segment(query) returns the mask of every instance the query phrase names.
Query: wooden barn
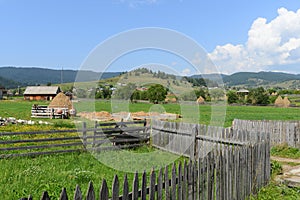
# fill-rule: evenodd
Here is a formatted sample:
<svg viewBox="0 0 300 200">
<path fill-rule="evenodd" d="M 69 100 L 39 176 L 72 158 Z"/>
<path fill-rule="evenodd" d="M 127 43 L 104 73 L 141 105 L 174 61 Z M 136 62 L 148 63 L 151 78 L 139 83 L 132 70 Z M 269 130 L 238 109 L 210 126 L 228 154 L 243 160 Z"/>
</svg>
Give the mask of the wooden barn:
<svg viewBox="0 0 300 200">
<path fill-rule="evenodd" d="M 24 93 L 24 100 L 52 100 L 57 94 L 61 92 L 60 88 L 57 86 L 30 86 L 28 87 L 27 87 Z"/>
</svg>

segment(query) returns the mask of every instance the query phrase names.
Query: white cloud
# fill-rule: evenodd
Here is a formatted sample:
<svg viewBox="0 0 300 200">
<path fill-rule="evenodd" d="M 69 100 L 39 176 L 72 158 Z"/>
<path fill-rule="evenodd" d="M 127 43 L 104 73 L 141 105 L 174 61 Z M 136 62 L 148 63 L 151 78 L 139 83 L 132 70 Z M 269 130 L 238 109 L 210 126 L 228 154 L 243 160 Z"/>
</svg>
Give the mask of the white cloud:
<svg viewBox="0 0 300 200">
<path fill-rule="evenodd" d="M 283 7 L 278 10 L 278 16 L 270 22 L 263 18 L 257 18 L 253 23 L 248 33 L 248 41 L 244 44 L 237 44 L 239 45 L 228 44 L 221 46 L 217 46 L 209 55 L 212 60 L 220 69 L 222 73 L 231 73 L 239 71 L 258 71 L 263 70 L 268 66 L 294 64 L 298 62 L 300 63 L 300 8 L 297 12 L 289 11 Z"/>
<path fill-rule="evenodd" d="M 191 70 L 188 68 L 186 68 L 182 70 L 181 75 L 182 76 L 186 76 L 191 75 Z"/>
</svg>

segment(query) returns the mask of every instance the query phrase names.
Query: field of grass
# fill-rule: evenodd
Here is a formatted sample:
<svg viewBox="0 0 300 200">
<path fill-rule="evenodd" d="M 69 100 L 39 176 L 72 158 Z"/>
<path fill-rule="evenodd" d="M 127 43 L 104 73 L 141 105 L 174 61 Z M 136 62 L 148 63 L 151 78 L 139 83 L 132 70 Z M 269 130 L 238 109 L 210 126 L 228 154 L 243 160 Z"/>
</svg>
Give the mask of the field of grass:
<svg viewBox="0 0 300 200">
<path fill-rule="evenodd" d="M 74 105 L 78 112 L 85 111 L 108 111 L 108 112 L 124 110 L 128 109 L 131 112 L 136 112 L 141 111 L 148 112 L 155 111 L 155 109 L 162 109 L 170 113 L 183 114 L 183 118 L 182 121 L 189 121 L 196 122 L 195 119 L 202 124 L 211 124 L 212 110 L 214 110 L 214 117 L 220 121 L 224 121 L 224 124 L 219 124 L 227 127 L 231 126 L 233 119 L 266 120 L 300 120 L 300 108 L 280 108 L 268 106 L 219 106 L 199 105 L 199 116 L 188 116 L 198 112 L 194 110 L 196 107 L 191 105 L 169 104 L 165 104 L 157 105 L 145 103 L 132 103 L 121 105 L 117 108 L 118 104 L 107 101 L 80 101 L 82 102 L 74 103 Z M 31 108 L 32 104 L 46 105 L 50 102 L 38 101 L 25 101 L 18 99 L 20 100 L 12 100 L 0 101 L 0 117 L 14 117 L 18 119 L 33 120 L 37 121 L 41 120 L 50 122 L 53 125 L 31 126 L 16 126 L 0 127 L 0 131 L 14 131 L 43 129 L 43 130 L 47 129 L 68 128 L 74 127 L 73 123 L 74 119 L 63 120 L 59 119 L 31 119 Z"/>
<path fill-rule="evenodd" d="M 95 188 L 99 188 L 103 178 L 107 179 L 109 186 L 115 173 L 122 179 L 124 174 L 100 163 L 95 157 L 88 153 L 75 153 L 71 154 L 53 155 L 36 157 L 4 159 L 0 160 L 0 194 L 5 194 L 9 195 L 6 199 L 17 199 L 32 194 L 35 199 L 40 197 L 41 193 L 45 190 L 49 191 L 50 196 L 57 198 L 62 187 L 66 187 L 69 194 L 73 192 L 76 184 L 80 184 L 83 191 L 85 194 L 90 178 L 94 182 Z M 233 119 L 270 120 L 300 120 L 300 108 L 284 108 L 253 106 L 221 106 L 199 105 L 199 116 L 195 116 L 201 124 L 210 124 L 213 109 L 217 116 L 224 119 L 224 127 L 230 127 Z M 0 117 L 12 117 L 29 120 L 31 113 L 30 113 L 32 104 L 46 105 L 50 102 L 31 102 L 20 100 L 14 100 L 0 101 Z M 0 132 L 11 131 L 23 131 L 57 129 L 74 127 L 74 119 L 63 120 L 59 119 L 42 119 L 44 121 L 49 121 L 53 125 L 13 125 L 0 127 Z M 148 112 L 159 108 L 171 113 L 182 114 L 182 109 L 191 113 L 195 113 L 195 107 L 190 105 L 168 104 L 157 105 L 144 103 L 136 103 L 127 105 L 130 112 L 136 112 L 141 111 Z M 298 199 L 294 196 L 300 192 L 296 189 L 290 189 L 272 182 L 271 184 L 261 190 L 255 199 L 277 199 L 287 194 L 290 199 Z M 123 106 L 116 104 L 112 105 L 110 101 L 82 101 L 74 104 L 79 113 L 82 111 L 106 111 L 111 112 L 120 109 L 111 106 Z M 160 155 L 160 160 L 172 159 L 173 154 L 164 153 Z M 113 155 L 115 163 L 127 164 L 116 154 Z M 131 162 L 138 163 L 139 161 L 133 156 Z M 110 153 L 108 154 L 103 157 L 112 158 Z M 132 180 L 133 175 L 129 173 L 129 180 Z M 140 151 L 152 151 L 148 149 L 137 150 Z M 182 117 L 194 117 L 187 114 Z M 31 119 L 38 121 L 41 119 Z"/>
<path fill-rule="evenodd" d="M 43 191 L 47 191 L 52 199 L 57 199 L 59 196 L 62 188 L 66 187 L 69 197 L 72 197 L 76 184 L 79 184 L 84 195 L 86 194 L 88 183 L 91 180 L 94 184 L 95 191 L 99 191 L 103 179 L 105 178 L 110 188 L 111 188 L 114 175 L 117 174 L 122 183 L 125 173 L 124 171 L 115 170 L 113 167 L 107 166 L 100 162 L 96 157 L 89 153 L 71 153 L 67 154 L 62 154 L 42 156 L 32 157 L 19 157 L 0 160 L 0 193 L 4 199 L 19 199 L 22 197 L 27 197 L 30 193 L 34 199 L 39 199 L 41 196 Z M 150 152 L 154 152 L 155 156 L 149 159 L 155 159 L 162 165 L 153 166 L 157 171 L 160 167 L 164 167 L 164 163 L 178 159 L 183 162 L 184 158 L 179 158 L 173 154 L 166 152 L 155 150 L 149 147 L 144 147 L 128 151 L 137 155 Z M 149 162 L 149 160 L 138 160 L 137 156 L 132 156 L 131 160 L 125 161 L 120 160 L 120 157 L 111 157 L 117 154 L 116 152 L 106 152 L 103 156 L 111 156 L 110 158 L 122 165 L 127 165 L 128 168 L 138 167 L 140 168 L 145 166 L 145 162 Z M 132 182 L 134 175 L 133 173 L 127 173 L 129 182 Z M 139 172 L 143 172 L 143 170 L 139 170 Z M 97 156 L 102 156 L 101 154 Z"/>
<path fill-rule="evenodd" d="M 236 119 L 261 120 L 300 120 L 300 108 L 282 108 L 267 106 L 221 106 L 199 105 L 199 112 L 200 116 L 199 119 L 199 123 L 204 124 L 211 124 L 212 109 L 216 109 L 215 110 L 213 115 L 221 119 L 224 117 L 224 126 L 227 127 L 231 126 L 233 120 Z M 82 111 L 105 111 L 112 112 L 112 106 L 117 106 L 109 101 L 96 101 L 94 102 L 80 102 L 75 105 L 79 112 Z M 195 109 L 196 107 L 191 105 L 169 104 L 162 104 L 161 106 L 164 108 L 166 112 L 181 114 L 181 110 Z M 151 111 L 152 107 L 157 105 L 150 104 L 144 103 L 135 103 L 127 105 L 129 111 L 134 112 L 142 111 L 147 112 Z"/>
</svg>

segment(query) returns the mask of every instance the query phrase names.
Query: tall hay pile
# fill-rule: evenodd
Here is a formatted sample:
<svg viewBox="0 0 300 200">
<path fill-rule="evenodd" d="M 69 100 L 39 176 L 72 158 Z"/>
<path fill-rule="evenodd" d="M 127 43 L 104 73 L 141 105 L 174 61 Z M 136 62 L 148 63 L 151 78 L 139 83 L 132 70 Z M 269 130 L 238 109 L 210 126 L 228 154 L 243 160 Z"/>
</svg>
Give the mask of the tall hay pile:
<svg viewBox="0 0 300 200">
<path fill-rule="evenodd" d="M 70 111 L 73 107 L 72 102 L 71 102 L 69 97 L 67 96 L 62 92 L 60 92 L 60 93 L 56 95 L 56 96 L 51 102 L 48 107 L 51 108 L 68 108 Z"/>
<path fill-rule="evenodd" d="M 287 97 L 283 97 L 285 98 L 283 100 L 282 97 L 279 95 L 275 101 L 274 105 L 278 107 L 285 107 L 286 108 L 290 106 L 290 102 Z"/>
<path fill-rule="evenodd" d="M 205 102 L 204 98 L 201 96 L 197 99 L 197 103 L 200 104 L 204 104 Z"/>
<path fill-rule="evenodd" d="M 286 96 L 283 100 L 283 104 L 285 108 L 286 106 L 286 108 L 290 106 L 291 103 L 290 102 Z"/>
</svg>

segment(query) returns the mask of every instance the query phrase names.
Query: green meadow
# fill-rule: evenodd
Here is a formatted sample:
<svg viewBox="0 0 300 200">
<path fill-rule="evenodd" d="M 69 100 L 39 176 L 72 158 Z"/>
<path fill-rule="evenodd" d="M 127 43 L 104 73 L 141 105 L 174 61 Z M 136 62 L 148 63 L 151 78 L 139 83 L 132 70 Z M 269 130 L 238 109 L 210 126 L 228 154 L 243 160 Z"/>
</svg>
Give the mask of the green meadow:
<svg viewBox="0 0 300 200">
<path fill-rule="evenodd" d="M 160 104 L 138 103 L 126 103 L 123 105 L 116 102 L 99 100 L 97 101 L 81 101 L 74 103 L 74 106 L 78 112 L 86 111 L 90 112 L 97 111 L 105 111 L 110 112 L 121 111 L 140 112 L 138 111 L 151 112 L 158 110 L 173 113 L 180 114 L 184 117 L 178 120 L 189 122 L 189 118 L 194 123 L 198 122 L 202 124 L 206 124 L 215 125 L 216 122 L 225 127 L 229 127 L 234 119 L 263 120 L 300 120 L 300 107 L 281 108 L 270 106 L 236 106 L 208 105 L 208 104 L 196 106 L 197 105 L 181 104 Z M 56 119 L 51 120 L 49 119 L 31 119 L 31 107 L 33 104 L 46 105 L 50 102 L 39 101 L 7 100 L 5 101 L 0 101 L 0 117 L 14 117 L 18 119 L 33 120 L 37 121 L 41 120 L 51 122 L 52 126 L 33 127 L 33 129 L 38 128 L 55 128 L 72 127 L 74 118 L 66 120 Z M 8 127 L 0 127 L 0 131 L 18 131 L 18 129 L 22 130 L 21 125 L 19 128 L 10 126 Z M 28 126 L 27 129 L 31 130 Z M 194 114 L 200 114 L 197 116 Z"/>
<path fill-rule="evenodd" d="M 4 159 L 0 159 L 0 193 L 5 195 L 5 199 L 18 199 L 32 194 L 35 199 L 40 198 L 43 191 L 47 190 L 53 199 L 57 199 L 62 188 L 66 187 L 68 193 L 71 197 L 77 183 L 80 185 L 83 193 L 85 194 L 87 189 L 89 180 L 93 181 L 95 188 L 99 188 L 103 178 L 105 178 L 111 187 L 114 174 L 117 174 L 122 181 L 124 176 L 124 172 L 116 170 L 103 164 L 94 156 L 89 153 L 70 153 L 68 154 L 62 154 L 32 157 L 24 157 Z M 229 127 L 234 119 L 269 120 L 300 120 L 300 108 L 280 108 L 268 106 L 226 106 L 218 105 L 212 106 L 207 104 L 197 106 L 193 105 L 167 104 L 131 103 L 125 104 L 111 103 L 111 101 L 80 101 L 73 104 L 78 112 L 87 111 L 106 111 L 108 112 L 117 111 L 121 108 L 125 108 L 131 112 L 140 112 L 138 111 L 150 112 L 159 110 L 183 115 L 178 121 L 193 121 L 198 120 L 199 123 L 213 125 L 211 117 L 220 121 L 224 127 Z M 50 102 L 26 101 L 20 100 L 10 100 L 0 101 L 0 117 L 14 117 L 18 119 L 32 120 L 37 121 L 41 120 L 50 122 L 50 125 L 10 125 L 0 127 L 0 132 L 15 131 L 50 130 L 69 128 L 75 127 L 73 121 L 79 119 L 75 118 L 65 120 L 57 119 L 31 119 L 31 108 L 32 104 L 46 105 Z M 157 160 L 179 160 L 177 156 L 167 152 L 157 151 Z M 115 159 L 113 163 L 117 163 L 122 162 L 124 166 L 129 165 L 116 154 L 105 154 L 109 158 Z M 148 146 L 130 151 L 133 153 L 146 153 L 156 151 Z M 130 162 L 136 163 L 141 162 L 133 156 Z M 132 180 L 134 174 L 128 173 L 129 180 Z M 197 112 L 200 116 L 192 116 Z M 156 169 L 164 165 L 160 164 Z M 179 158 L 182 162 L 184 158 Z M 268 190 L 267 187 L 262 190 Z M 266 199 L 257 197 L 257 199 Z"/>
</svg>

